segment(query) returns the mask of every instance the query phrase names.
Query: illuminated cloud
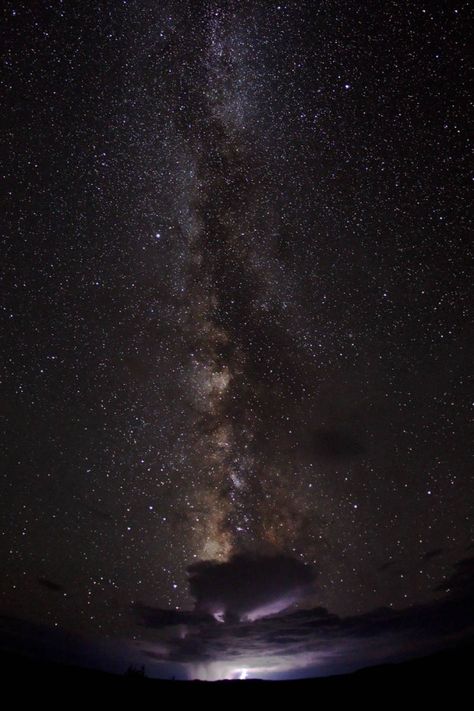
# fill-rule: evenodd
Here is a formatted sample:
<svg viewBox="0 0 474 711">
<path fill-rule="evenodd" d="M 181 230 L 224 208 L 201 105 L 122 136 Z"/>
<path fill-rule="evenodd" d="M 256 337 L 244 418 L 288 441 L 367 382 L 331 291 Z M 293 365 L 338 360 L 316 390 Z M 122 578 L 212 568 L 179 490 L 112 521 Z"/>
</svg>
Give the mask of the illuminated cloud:
<svg viewBox="0 0 474 711">
<path fill-rule="evenodd" d="M 256 555 L 245 553 L 232 555 L 228 562 L 203 561 L 195 564 L 189 568 L 189 581 L 190 591 L 195 600 L 196 610 L 220 615 L 223 619 L 254 620 L 280 612 L 286 609 L 309 593 L 314 590 L 315 572 L 309 566 L 286 555 Z"/>
</svg>

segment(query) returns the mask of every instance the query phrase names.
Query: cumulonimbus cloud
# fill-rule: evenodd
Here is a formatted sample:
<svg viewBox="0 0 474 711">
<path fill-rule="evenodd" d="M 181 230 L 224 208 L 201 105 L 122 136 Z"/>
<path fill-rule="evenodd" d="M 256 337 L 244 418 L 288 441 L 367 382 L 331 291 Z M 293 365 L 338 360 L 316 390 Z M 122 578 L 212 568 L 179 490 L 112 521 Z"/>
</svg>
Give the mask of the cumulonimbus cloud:
<svg viewBox="0 0 474 711">
<path fill-rule="evenodd" d="M 236 556 L 227 563 L 201 562 L 190 569 L 191 589 L 196 600 L 195 611 L 176 611 L 169 615 L 166 611 L 137 605 L 135 611 L 141 624 L 157 635 L 156 644 L 160 643 L 160 631 L 166 627 L 166 651 L 159 651 L 152 640 L 143 643 L 143 654 L 157 663 L 176 663 L 191 675 L 202 673 L 203 665 L 218 665 L 209 678 L 218 678 L 244 666 L 265 677 L 268 673 L 273 678 L 280 673 L 299 676 L 342 673 L 365 666 L 429 653 L 446 645 L 447 641 L 468 641 L 474 638 L 474 558 L 464 559 L 457 564 L 453 573 L 438 590 L 444 594 L 437 600 L 399 610 L 382 608 L 358 615 L 340 617 L 321 607 L 283 612 L 267 616 L 254 614 L 257 609 L 270 609 L 272 601 L 281 599 L 314 583 L 314 572 L 301 567 L 298 561 L 281 556 L 270 558 Z M 212 612 L 218 603 L 224 612 L 219 621 Z"/>
<path fill-rule="evenodd" d="M 253 620 L 280 612 L 299 600 L 313 588 L 316 577 L 314 569 L 287 555 L 257 555 L 242 553 L 233 556 L 228 562 L 200 561 L 189 568 L 189 581 L 190 591 L 195 600 L 196 611 L 211 614 L 218 620 Z"/>
</svg>

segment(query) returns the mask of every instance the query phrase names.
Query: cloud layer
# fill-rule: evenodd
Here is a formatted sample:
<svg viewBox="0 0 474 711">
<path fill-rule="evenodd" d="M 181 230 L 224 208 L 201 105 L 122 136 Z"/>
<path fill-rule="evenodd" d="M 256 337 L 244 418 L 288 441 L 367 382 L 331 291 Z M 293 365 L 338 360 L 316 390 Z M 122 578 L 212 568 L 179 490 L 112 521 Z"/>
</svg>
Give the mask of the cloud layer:
<svg viewBox="0 0 474 711">
<path fill-rule="evenodd" d="M 292 591 L 303 590 L 314 583 L 314 574 L 290 559 L 238 556 L 226 564 L 200 563 L 191 568 L 191 588 L 196 600 L 196 611 L 167 611 L 141 605 L 136 606 L 135 612 L 141 625 L 149 630 L 150 640 L 141 645 L 143 655 L 158 665 L 176 663 L 188 677 L 212 678 L 235 677 L 244 668 L 253 676 L 276 678 L 342 673 L 365 666 L 428 653 L 449 644 L 472 638 L 474 631 L 474 557 L 459 561 L 453 574 L 438 590 L 444 595 L 435 601 L 398 610 L 383 608 L 361 615 L 340 617 L 321 607 L 272 615 L 271 602 L 290 598 Z M 217 604 L 224 614 L 216 616 Z"/>
</svg>

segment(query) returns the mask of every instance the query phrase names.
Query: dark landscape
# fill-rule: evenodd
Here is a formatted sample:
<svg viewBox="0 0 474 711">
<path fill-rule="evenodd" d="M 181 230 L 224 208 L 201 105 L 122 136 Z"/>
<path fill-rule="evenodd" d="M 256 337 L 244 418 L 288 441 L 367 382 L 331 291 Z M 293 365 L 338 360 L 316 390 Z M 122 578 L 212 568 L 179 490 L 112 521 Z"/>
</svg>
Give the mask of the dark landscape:
<svg viewBox="0 0 474 711">
<path fill-rule="evenodd" d="M 292 698 L 296 700 L 299 693 L 306 702 L 313 703 L 364 700 L 374 708 L 385 698 L 391 703 L 408 700 L 415 694 L 423 694 L 423 700 L 462 702 L 462 695 L 470 690 L 474 647 L 466 646 L 459 649 L 446 650 L 437 654 L 401 663 L 365 669 L 346 675 L 285 681 L 264 681 L 256 679 L 208 682 L 152 679 L 137 673 L 125 673 L 121 676 L 97 671 L 52 664 L 43 664 L 19 656 L 1 655 L 2 683 L 5 690 L 16 689 L 20 700 L 34 689 L 38 701 L 48 700 L 54 705 L 63 692 L 77 699 L 88 697 L 98 700 L 102 695 L 110 701 L 130 700 L 139 703 L 160 703 L 160 694 L 164 703 L 184 701 L 194 702 L 207 701 L 275 701 Z"/>
</svg>

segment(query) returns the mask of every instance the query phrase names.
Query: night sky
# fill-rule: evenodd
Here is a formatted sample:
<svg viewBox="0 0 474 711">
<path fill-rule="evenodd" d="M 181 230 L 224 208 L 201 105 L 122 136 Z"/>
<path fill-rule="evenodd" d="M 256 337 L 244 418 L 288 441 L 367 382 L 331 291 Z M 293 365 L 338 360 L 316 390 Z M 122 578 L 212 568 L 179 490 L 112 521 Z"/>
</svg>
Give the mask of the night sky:
<svg viewBox="0 0 474 711">
<path fill-rule="evenodd" d="M 1 312 L 0 647 L 67 656 L 111 669 L 131 660 L 146 664 L 150 674 L 210 678 L 250 676 L 273 678 L 330 673 L 430 650 L 473 633 L 473 520 L 471 462 L 472 369 L 469 138 L 467 2 L 208 0 L 48 0 L 25 2 L 6 1 L 2 10 L 2 283 Z"/>
</svg>

